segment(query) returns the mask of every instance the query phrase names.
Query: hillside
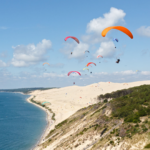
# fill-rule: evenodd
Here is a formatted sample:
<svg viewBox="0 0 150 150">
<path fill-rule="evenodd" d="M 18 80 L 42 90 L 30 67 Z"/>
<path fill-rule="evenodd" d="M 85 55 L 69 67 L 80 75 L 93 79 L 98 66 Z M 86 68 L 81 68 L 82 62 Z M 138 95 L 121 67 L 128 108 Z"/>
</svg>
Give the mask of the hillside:
<svg viewBox="0 0 150 150">
<path fill-rule="evenodd" d="M 51 130 L 47 137 L 45 142 L 39 146 L 41 150 L 44 149 L 49 149 L 49 145 L 58 144 L 55 146 L 55 150 L 79 150 L 86 149 L 97 150 L 95 149 L 102 150 L 115 150 L 113 149 L 120 150 L 126 149 L 131 150 L 139 150 L 146 149 L 150 148 L 150 85 L 143 85 L 137 87 L 121 90 L 103 95 L 99 95 L 97 98 L 99 101 L 99 103 L 81 109 L 67 119 L 55 126 L 55 129 Z"/>
</svg>

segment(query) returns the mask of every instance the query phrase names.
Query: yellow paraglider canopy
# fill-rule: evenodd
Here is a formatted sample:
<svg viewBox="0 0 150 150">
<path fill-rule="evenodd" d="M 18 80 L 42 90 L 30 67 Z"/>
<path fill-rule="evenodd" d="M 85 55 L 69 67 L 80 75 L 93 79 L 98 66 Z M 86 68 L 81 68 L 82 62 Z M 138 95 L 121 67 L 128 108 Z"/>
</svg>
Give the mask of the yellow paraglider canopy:
<svg viewBox="0 0 150 150">
<path fill-rule="evenodd" d="M 108 31 L 112 29 L 116 29 L 121 31 L 128 35 L 132 40 L 133 38 L 133 36 L 131 32 L 126 28 L 122 26 L 110 26 L 112 27 L 108 27 L 103 30 L 101 34 L 104 38 L 105 37 Z"/>
<path fill-rule="evenodd" d="M 83 70 L 87 69 L 89 72 L 89 69 L 88 68 L 84 68 Z"/>
</svg>

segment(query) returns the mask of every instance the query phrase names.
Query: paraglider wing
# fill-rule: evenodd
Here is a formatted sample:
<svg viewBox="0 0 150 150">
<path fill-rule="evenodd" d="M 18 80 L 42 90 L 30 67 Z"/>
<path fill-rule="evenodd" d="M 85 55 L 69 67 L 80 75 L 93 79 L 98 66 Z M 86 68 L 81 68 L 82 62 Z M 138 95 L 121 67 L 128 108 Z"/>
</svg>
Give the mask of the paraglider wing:
<svg viewBox="0 0 150 150">
<path fill-rule="evenodd" d="M 77 73 L 81 76 L 80 72 L 76 71 L 70 71 L 68 74 L 68 77 L 71 73 L 75 72 L 73 73 Z"/>
<path fill-rule="evenodd" d="M 116 29 L 121 31 L 128 35 L 132 40 L 133 38 L 133 36 L 131 32 L 126 28 L 122 26 L 110 26 L 112 27 L 108 27 L 103 30 L 101 34 L 104 38 L 109 30 L 110 31 L 112 29 Z"/>
<path fill-rule="evenodd" d="M 118 42 L 120 40 L 116 39 L 114 39 Z"/>
<path fill-rule="evenodd" d="M 89 62 L 86 66 L 88 67 L 90 64 L 94 64 L 96 67 L 96 64 L 92 62 Z"/>
<path fill-rule="evenodd" d="M 86 52 L 90 53 L 87 49 L 84 53 Z"/>
<path fill-rule="evenodd" d="M 79 44 L 79 40 L 75 37 L 71 36 L 69 36 L 65 38 L 65 42 L 68 38 L 72 38 L 73 39 Z"/>
<path fill-rule="evenodd" d="M 99 55 L 98 54 L 97 58 L 102 57 L 103 59 L 103 56 Z"/>
<path fill-rule="evenodd" d="M 118 42 L 119 40 L 115 38 L 112 40 Z"/>
<path fill-rule="evenodd" d="M 44 105 L 46 103 L 52 104 L 49 102 L 43 102 L 42 105 Z"/>
<path fill-rule="evenodd" d="M 43 64 L 43 65 L 47 64 L 50 65 L 50 64 L 46 62 L 44 63 Z"/>
<path fill-rule="evenodd" d="M 89 69 L 88 68 L 84 68 L 83 70 L 87 69 L 89 72 Z"/>
</svg>

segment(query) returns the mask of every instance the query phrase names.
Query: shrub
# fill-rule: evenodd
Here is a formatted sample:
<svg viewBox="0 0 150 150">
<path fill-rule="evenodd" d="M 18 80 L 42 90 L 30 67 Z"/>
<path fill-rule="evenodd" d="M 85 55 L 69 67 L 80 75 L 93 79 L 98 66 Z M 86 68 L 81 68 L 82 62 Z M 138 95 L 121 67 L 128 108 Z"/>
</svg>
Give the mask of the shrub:
<svg viewBox="0 0 150 150">
<path fill-rule="evenodd" d="M 115 141 L 110 141 L 110 145 L 111 143 L 113 146 L 114 142 Z"/>
<path fill-rule="evenodd" d="M 148 144 L 143 148 L 150 148 L 150 144 Z"/>
<path fill-rule="evenodd" d="M 109 101 L 106 99 L 105 98 L 104 103 L 107 103 Z"/>
</svg>

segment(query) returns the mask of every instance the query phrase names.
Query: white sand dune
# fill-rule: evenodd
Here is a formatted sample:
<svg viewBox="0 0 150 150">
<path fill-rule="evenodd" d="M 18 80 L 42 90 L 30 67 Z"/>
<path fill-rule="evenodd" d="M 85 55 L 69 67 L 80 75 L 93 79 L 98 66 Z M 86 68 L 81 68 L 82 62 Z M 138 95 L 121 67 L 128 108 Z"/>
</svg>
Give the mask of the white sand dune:
<svg viewBox="0 0 150 150">
<path fill-rule="evenodd" d="M 146 84 L 150 84 L 150 81 L 137 81 L 139 82 L 123 83 L 101 82 L 92 84 L 87 86 L 76 86 L 76 85 L 68 87 L 61 88 L 57 89 L 53 89 L 42 91 L 34 91 L 30 94 L 33 96 L 36 96 L 34 100 L 35 100 L 42 103 L 42 102 L 47 101 L 51 103 L 51 105 L 46 105 L 55 113 L 55 117 L 56 121 L 52 124 L 50 125 L 49 123 L 48 129 L 45 134 L 44 136 L 46 136 L 49 131 L 54 128 L 55 125 L 61 122 L 73 114 L 78 110 L 91 104 L 93 104 L 97 102 L 97 96 L 99 96 L 101 94 L 111 93 L 111 92 L 119 90 L 128 88 L 142 85 Z M 44 149 L 47 150 L 53 150 L 58 143 L 59 143 L 59 141 L 56 141 L 51 145 Z M 61 140 L 60 138 L 60 141 L 63 139 L 63 136 Z M 39 147 L 35 148 L 37 150 L 38 148 Z"/>
</svg>

